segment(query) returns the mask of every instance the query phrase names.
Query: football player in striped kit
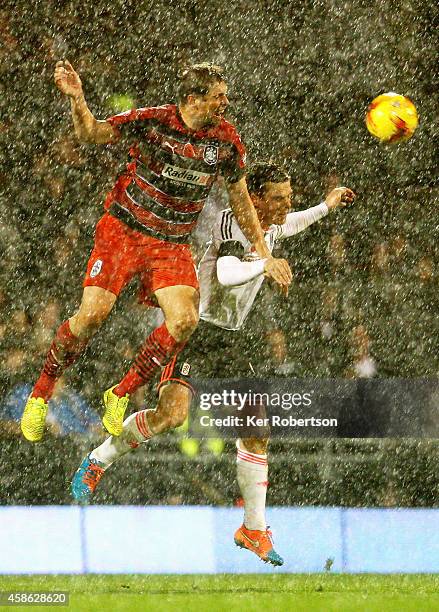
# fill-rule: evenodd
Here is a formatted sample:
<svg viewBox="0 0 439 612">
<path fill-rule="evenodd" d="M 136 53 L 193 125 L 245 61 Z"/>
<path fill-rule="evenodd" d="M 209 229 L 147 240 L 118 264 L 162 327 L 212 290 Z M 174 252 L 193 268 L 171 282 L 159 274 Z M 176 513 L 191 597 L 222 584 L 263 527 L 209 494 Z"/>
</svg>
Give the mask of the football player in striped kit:
<svg viewBox="0 0 439 612">
<path fill-rule="evenodd" d="M 190 67 L 182 74 L 177 94 L 178 104 L 136 109 L 111 117 L 104 121 L 96 120 L 87 106 L 79 76 L 68 61 L 59 61 L 55 69 L 55 84 L 69 98 L 75 131 L 80 141 L 97 144 L 110 144 L 121 140 L 126 146 L 128 156 L 126 166 L 105 200 L 105 213 L 96 226 L 94 247 L 88 262 L 81 305 L 78 311 L 60 326 L 50 347 L 41 373 L 26 404 L 21 421 L 22 432 L 29 441 L 36 442 L 42 439 L 49 400 L 61 374 L 81 356 L 91 338 L 110 313 L 120 292 L 135 275 L 141 280 L 141 301 L 147 305 L 159 306 L 164 314 L 164 323 L 149 335 L 128 372 L 119 383 L 106 391 L 103 398 L 104 409 L 103 425 L 111 435 L 120 435 L 130 395 L 146 383 L 182 349 L 198 323 L 199 299 L 198 282 L 188 241 L 209 192 L 218 175 L 224 176 L 229 194 L 231 207 L 242 230 L 259 255 L 266 260 L 265 272 L 285 291 L 291 281 L 291 272 L 285 260 L 273 258 L 264 238 L 258 218 L 248 193 L 245 176 L 245 149 L 235 128 L 223 115 L 228 105 L 227 88 L 221 68 L 206 63 Z"/>
<path fill-rule="evenodd" d="M 153 436 L 181 425 L 187 417 L 192 395 L 192 388 L 188 377 L 201 378 L 206 374 L 206 360 L 212 354 L 217 378 L 249 377 L 249 371 L 239 366 L 239 357 L 234 350 L 234 341 L 252 306 L 265 277 L 266 260 L 258 255 L 239 227 L 232 210 L 221 211 L 213 229 L 211 242 L 199 265 L 200 294 L 200 325 L 189 345 L 174 358 L 163 370 L 159 385 L 159 402 L 156 410 L 143 410 L 129 416 L 124 422 L 122 435 L 118 438 L 111 437 L 85 457 L 72 482 L 72 493 L 77 501 L 87 502 L 105 471 L 113 462 Z M 290 212 L 292 191 L 289 176 L 275 164 L 259 163 L 247 175 L 249 190 L 260 220 L 267 246 L 271 253 L 276 242 L 293 236 L 325 216 L 331 210 L 352 202 L 355 196 L 349 188 L 341 187 L 333 189 L 321 204 L 304 211 Z M 244 522 L 235 534 L 235 544 L 256 553 L 263 561 L 282 566 L 283 558 L 274 550 L 270 531 L 266 527 L 265 512 L 266 490 L 268 482 L 267 438 L 241 439 L 237 441 L 237 477 L 244 503 Z"/>
</svg>

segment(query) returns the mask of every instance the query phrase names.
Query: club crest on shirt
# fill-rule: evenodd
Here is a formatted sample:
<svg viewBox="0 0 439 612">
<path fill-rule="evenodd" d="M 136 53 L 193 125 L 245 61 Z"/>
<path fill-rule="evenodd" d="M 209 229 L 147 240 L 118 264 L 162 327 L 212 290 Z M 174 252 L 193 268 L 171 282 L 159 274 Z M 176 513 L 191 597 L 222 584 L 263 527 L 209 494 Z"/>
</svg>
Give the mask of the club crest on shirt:
<svg viewBox="0 0 439 612">
<path fill-rule="evenodd" d="M 96 260 L 90 272 L 90 277 L 93 278 L 97 276 L 101 271 L 103 263 L 103 261 L 99 259 L 97 260 Z"/>
<path fill-rule="evenodd" d="M 218 147 L 214 145 L 206 145 L 204 148 L 204 153 L 203 157 L 205 162 L 210 165 L 213 165 L 217 163 L 219 154 Z"/>
</svg>

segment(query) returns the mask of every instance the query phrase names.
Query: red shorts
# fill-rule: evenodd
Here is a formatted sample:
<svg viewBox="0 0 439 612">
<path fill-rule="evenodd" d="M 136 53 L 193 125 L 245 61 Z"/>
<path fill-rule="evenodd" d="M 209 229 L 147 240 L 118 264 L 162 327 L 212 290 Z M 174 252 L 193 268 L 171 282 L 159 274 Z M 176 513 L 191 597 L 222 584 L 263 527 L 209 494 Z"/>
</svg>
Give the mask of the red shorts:
<svg viewBox="0 0 439 612">
<path fill-rule="evenodd" d="M 185 245 L 162 241 L 131 229 L 106 212 L 97 224 L 95 234 L 95 244 L 88 262 L 86 274 L 83 286 L 97 286 L 118 295 L 134 276 L 140 276 L 141 286 L 139 300 L 149 305 L 158 305 L 150 299 L 154 292 L 161 288 L 178 285 L 185 285 L 199 289 L 198 281 L 190 247 Z"/>
</svg>

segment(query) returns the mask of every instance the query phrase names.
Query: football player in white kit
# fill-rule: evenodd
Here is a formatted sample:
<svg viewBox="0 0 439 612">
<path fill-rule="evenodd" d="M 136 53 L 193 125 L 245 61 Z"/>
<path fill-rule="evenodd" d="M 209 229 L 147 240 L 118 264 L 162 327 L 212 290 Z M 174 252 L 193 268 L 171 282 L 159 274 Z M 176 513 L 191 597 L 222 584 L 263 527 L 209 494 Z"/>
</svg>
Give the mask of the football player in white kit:
<svg viewBox="0 0 439 612">
<path fill-rule="evenodd" d="M 265 259 L 260 259 L 240 229 L 231 210 L 220 211 L 213 228 L 211 241 L 199 264 L 200 298 L 200 324 L 189 344 L 163 370 L 159 385 L 159 402 L 155 409 L 142 410 L 129 416 L 124 422 L 122 434 L 118 437 L 111 436 L 84 459 L 72 482 L 72 494 L 78 502 L 87 503 L 105 470 L 120 457 L 154 436 L 182 425 L 187 417 L 192 397 L 192 388 L 189 378 L 201 378 L 209 373 L 208 359 L 213 361 L 216 378 L 250 377 L 239 364 L 239 355 L 233 353 L 233 343 L 251 308 L 264 279 Z M 349 188 L 339 187 L 332 190 L 320 204 L 303 211 L 291 212 L 292 189 L 289 175 L 274 163 L 259 163 L 252 168 L 247 176 L 249 191 L 258 214 L 268 247 L 271 252 L 277 242 L 293 236 L 325 216 L 332 210 L 352 202 L 356 195 Z M 282 566 L 284 559 L 274 550 L 271 534 L 266 525 L 265 516 L 266 491 L 268 482 L 267 437 L 237 439 L 237 478 L 244 504 L 244 521 L 235 534 L 235 544 L 256 553 L 263 561 Z"/>
</svg>

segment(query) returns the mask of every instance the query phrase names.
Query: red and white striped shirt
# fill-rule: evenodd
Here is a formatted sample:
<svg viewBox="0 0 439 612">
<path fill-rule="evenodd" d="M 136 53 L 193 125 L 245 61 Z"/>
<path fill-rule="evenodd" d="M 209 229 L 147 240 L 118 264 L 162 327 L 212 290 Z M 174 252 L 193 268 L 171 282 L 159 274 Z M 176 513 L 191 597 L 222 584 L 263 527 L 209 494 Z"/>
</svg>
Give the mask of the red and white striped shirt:
<svg viewBox="0 0 439 612">
<path fill-rule="evenodd" d="M 125 170 L 118 178 L 113 188 L 106 198 L 105 207 L 112 214 L 132 228 L 164 240 L 181 243 L 187 243 L 211 188 L 219 173 L 229 182 L 236 182 L 244 176 L 245 160 L 245 149 L 234 126 L 223 118 L 219 125 L 206 127 L 197 131 L 189 129 L 183 121 L 176 105 L 136 109 L 107 118 L 119 137 L 126 139 L 130 155 Z"/>
</svg>

